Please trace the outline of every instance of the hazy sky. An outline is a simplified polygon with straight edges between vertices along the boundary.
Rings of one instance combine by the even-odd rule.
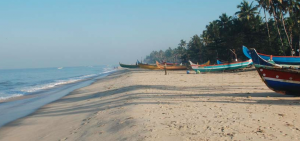
[[[235,7],[243,0],[0,0],[0,69],[15,68],[33,68],[71,66],[83,66],[107,64],[113,64],[117,65],[119,61],[125,63],[133,63],[138,59],[147,55],[153,50],[164,50],[170,47],[175,48],[181,39],[189,41],[192,36],[196,34],[201,34],[205,27],[209,22],[218,18],[222,13],[226,13],[232,16],[238,9]]]

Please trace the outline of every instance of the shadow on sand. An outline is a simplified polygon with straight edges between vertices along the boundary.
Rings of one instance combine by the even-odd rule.
[[[275,93],[271,92],[267,93],[235,93],[217,94],[213,93],[197,94],[180,94],[175,92],[183,92],[189,90],[198,90],[203,92],[203,90],[207,90],[207,88],[200,87],[194,88],[196,87],[177,88],[179,87],[160,85],[135,85],[133,86],[124,87],[117,89],[107,90],[102,92],[98,92],[80,96],[78,95],[75,97],[66,97],[55,102],[56,103],[74,103],[74,106],[70,107],[56,107],[52,109],[42,108],[48,110],[41,110],[36,116],[55,116],[69,114],[87,113],[96,112],[107,109],[123,107],[132,105],[149,104],[179,104],[183,100],[191,100],[191,102],[209,102],[222,103],[245,104],[257,104],[280,105],[292,105],[296,106],[300,105],[300,101],[297,97],[295,100],[290,100],[292,96],[288,96]],[[229,100],[227,99],[234,98],[239,98],[237,97],[244,98],[244,101],[239,101]],[[174,90],[174,93],[168,94],[160,91],[165,90]],[[78,105],[78,101],[90,101],[85,104]],[[205,100],[205,101],[199,99],[206,98],[210,99],[214,97],[219,99]],[[111,98],[106,98],[102,100],[98,100],[106,96],[114,96]],[[159,90],[160,93],[152,93],[151,90]],[[142,99],[146,102],[134,102],[138,99]],[[237,89],[237,87],[230,87],[226,89]],[[148,90],[149,92],[145,92],[141,93],[144,89],[144,91]],[[247,99],[250,95],[253,99]],[[213,92],[209,90],[206,92]],[[170,100],[171,98],[177,100]],[[254,99],[259,98],[259,100]],[[266,97],[270,97],[269,99]],[[155,100],[152,99],[155,98]]]

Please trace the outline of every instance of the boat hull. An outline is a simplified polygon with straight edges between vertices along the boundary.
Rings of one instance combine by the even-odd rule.
[[[250,49],[251,57],[253,58],[253,62],[255,67],[256,68],[259,75],[265,84],[272,90],[278,93],[290,95],[300,95],[300,73],[299,68],[295,68],[291,66],[289,67],[288,67],[284,65],[275,64],[274,62],[265,60],[259,55],[258,54],[255,49]]]
[[[166,70],[187,70],[187,67],[185,66],[166,66]],[[160,69],[164,69],[165,66],[161,65],[157,62],[156,63],[157,67]]]
[[[225,64],[213,65],[204,66],[200,66],[197,68],[193,68],[193,70],[197,72],[197,71],[204,72],[212,72],[223,71],[232,70],[241,69],[246,67],[252,63],[252,62],[251,58],[250,60],[242,62],[230,63]]]
[[[145,69],[149,69],[153,70],[160,69],[155,65],[151,65],[143,64],[139,64],[139,67]]]
[[[139,65],[128,65],[120,63],[119,63],[121,67],[126,68],[139,68]]]
[[[300,95],[300,74],[296,72],[292,72],[287,70],[283,71],[282,69],[275,69],[271,68],[257,67],[257,70],[260,76],[267,86],[272,90],[278,93],[289,95]]]

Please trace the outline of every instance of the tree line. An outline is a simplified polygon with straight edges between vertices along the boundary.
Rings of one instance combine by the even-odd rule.
[[[257,4],[246,2],[248,1],[244,0],[236,7],[239,9],[234,16],[229,16],[225,13],[221,14],[218,19],[212,21],[207,25],[205,30],[199,35],[195,35],[191,37],[190,41],[187,42],[183,40],[180,41],[177,47],[173,48],[169,47],[167,50],[153,51],[144,59],[144,62],[153,63],[156,61],[162,61],[182,63],[187,63],[189,59],[194,62],[203,63],[209,60],[213,63],[215,63],[217,59],[231,62],[233,58],[232,50],[235,50],[236,54],[240,60],[244,60],[248,59],[243,55],[242,48],[242,44],[249,48],[255,48],[258,52],[266,54],[290,56],[296,55],[299,56],[300,42],[300,0],[256,0]]]

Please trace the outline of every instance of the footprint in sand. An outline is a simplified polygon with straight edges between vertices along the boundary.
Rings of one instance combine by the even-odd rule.
[[[68,139],[67,136],[66,138],[60,139],[60,141],[64,141]]]

